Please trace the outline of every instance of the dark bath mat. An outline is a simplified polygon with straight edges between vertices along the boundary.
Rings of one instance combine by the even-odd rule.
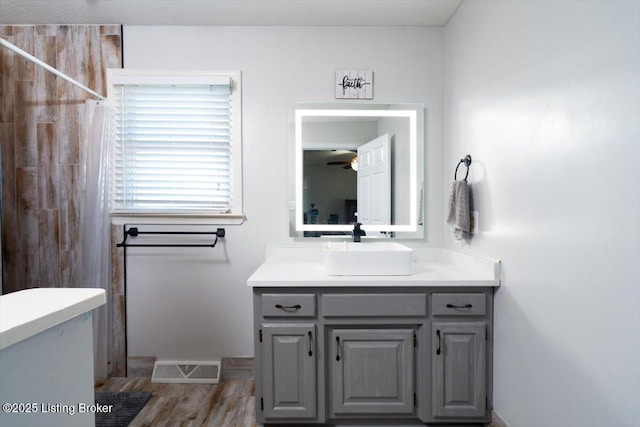
[[[113,405],[110,411],[106,412],[96,411],[96,427],[127,427],[145,405],[152,396],[151,392],[139,391],[131,391],[129,392],[95,392],[95,398],[96,404],[103,405]]]

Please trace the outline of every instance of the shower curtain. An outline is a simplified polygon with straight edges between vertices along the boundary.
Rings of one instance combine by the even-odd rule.
[[[83,142],[81,156],[81,187],[78,260],[77,265],[77,282],[79,287],[87,287],[100,288],[106,291],[107,303],[94,311],[93,316],[94,342],[94,372],[96,381],[107,378],[111,345],[110,311],[111,303],[111,260],[109,203],[110,195],[110,141],[113,134],[113,108],[108,101],[96,101],[86,100],[87,114],[86,137]]]

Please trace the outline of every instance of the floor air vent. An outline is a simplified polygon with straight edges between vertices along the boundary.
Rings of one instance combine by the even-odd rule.
[[[202,383],[219,384],[221,362],[217,361],[155,361],[152,377],[152,382],[157,383]]]

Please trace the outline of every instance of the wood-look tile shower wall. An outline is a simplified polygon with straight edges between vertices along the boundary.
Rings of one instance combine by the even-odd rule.
[[[76,264],[78,245],[80,189],[80,157],[86,126],[84,101],[92,96],[5,48],[0,46],[0,137],[2,161],[2,243],[3,293],[35,287],[77,287],[88,286],[76,281]],[[117,25],[30,25],[26,26],[0,26],[0,36],[99,93],[106,94],[106,68],[121,68],[121,27]],[[116,355],[112,366],[114,375],[124,372],[123,285],[119,255],[114,248],[112,292],[113,345]],[[112,240],[120,238],[121,229],[114,227]]]

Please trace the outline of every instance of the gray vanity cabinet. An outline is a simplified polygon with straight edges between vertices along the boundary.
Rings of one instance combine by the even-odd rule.
[[[317,347],[316,338],[317,326],[314,320],[316,312],[314,293],[255,293],[254,307],[258,310],[255,314],[257,336],[259,345],[256,349],[256,388],[265,391],[255,398],[261,410],[261,417],[269,422],[287,420],[312,420],[317,418]]]
[[[379,423],[386,425],[458,425],[488,423],[490,419],[491,398],[493,289],[488,287],[438,286],[316,287],[254,287],[254,328],[256,339],[256,417],[259,425],[367,425]]]
[[[486,391],[486,334],[487,324],[483,322],[433,322],[432,327],[432,384],[433,416],[438,417],[482,417],[487,413]]]
[[[330,340],[331,344],[330,367],[332,379],[332,419],[345,414],[357,414],[370,416],[374,414],[414,414],[414,331],[410,329],[333,329]]]
[[[316,417],[316,385],[315,326],[312,322],[301,324],[263,324],[259,333],[263,344],[262,365],[262,381],[263,389],[269,391],[263,395],[261,404],[265,418],[283,419],[294,418],[299,419]]]

